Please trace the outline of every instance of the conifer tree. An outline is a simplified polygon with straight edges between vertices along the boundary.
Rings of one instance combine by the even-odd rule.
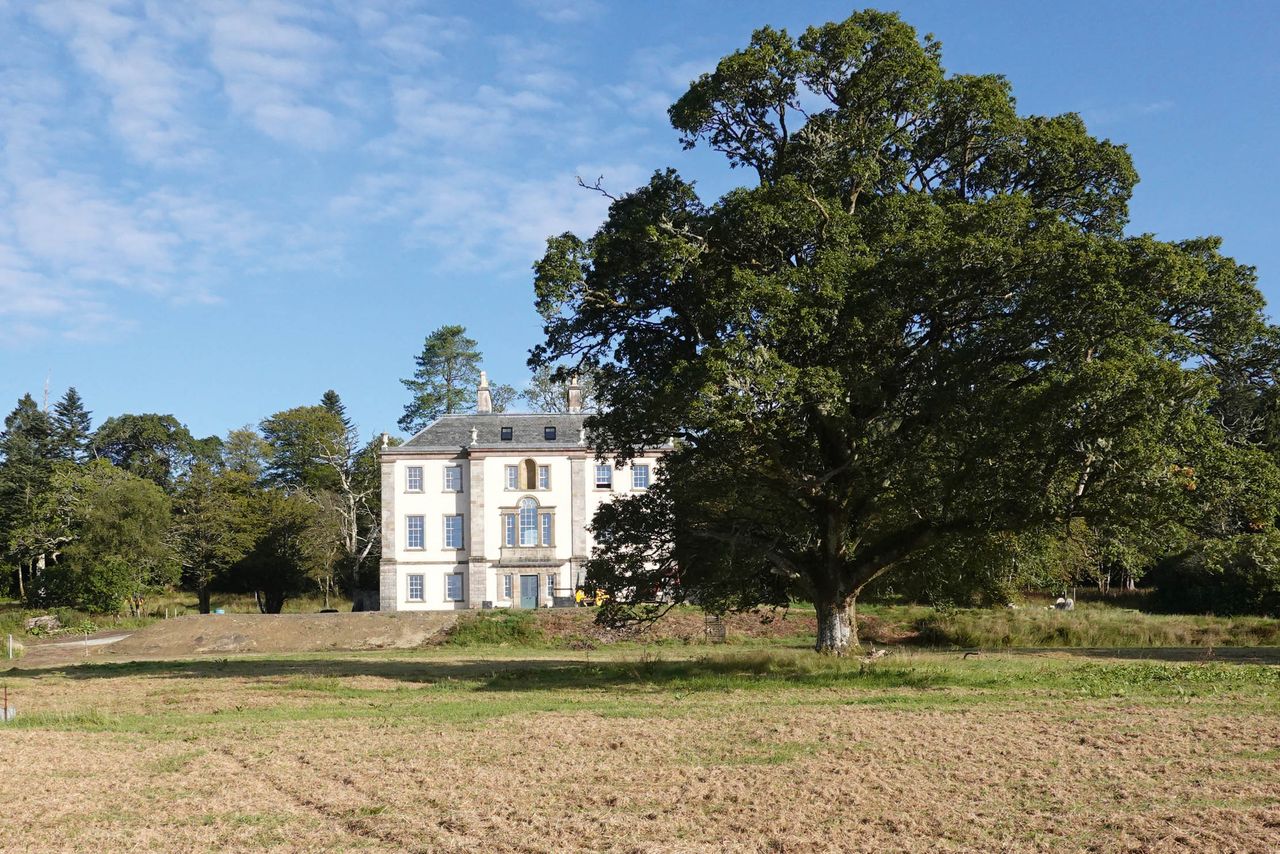
[[[64,458],[77,462],[83,462],[89,454],[90,440],[92,433],[91,412],[85,409],[83,401],[75,388],[71,386],[53,408],[52,422],[54,439],[60,453]]]
[[[54,436],[54,425],[48,414],[41,410],[30,394],[25,394],[6,419],[0,439],[0,549],[16,566],[16,581],[19,595],[25,597],[26,581],[43,561],[43,555],[31,554],[20,548],[13,535],[15,531],[29,522],[42,494],[47,490],[55,461],[59,455]]]
[[[426,338],[422,352],[416,359],[417,369],[412,379],[405,379],[401,382],[413,395],[398,424],[406,432],[417,431],[441,415],[468,411],[474,407],[474,391],[479,381],[480,366],[482,357],[476,341],[466,335],[465,327],[458,325],[446,325],[437,329]]]

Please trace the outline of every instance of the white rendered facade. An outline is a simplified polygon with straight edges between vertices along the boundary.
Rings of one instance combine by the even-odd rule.
[[[546,607],[557,597],[573,597],[594,543],[587,528],[597,508],[606,501],[644,489],[656,477],[661,451],[651,452],[622,467],[606,466],[612,481],[607,485],[582,434],[582,414],[482,414],[443,417],[403,445],[381,451],[383,533],[379,607],[383,610],[444,610],[481,608],[486,602],[495,607]],[[441,444],[460,437],[462,445]]]

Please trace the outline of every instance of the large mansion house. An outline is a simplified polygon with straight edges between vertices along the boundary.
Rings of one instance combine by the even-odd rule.
[[[597,461],[587,443],[580,390],[575,383],[568,388],[568,412],[549,414],[493,413],[489,384],[482,372],[475,414],[444,415],[398,447],[384,447],[381,453],[382,559],[380,566],[380,609],[384,611],[461,609],[488,607],[533,608],[567,600],[581,583],[594,542],[587,528],[598,506],[618,496],[649,488],[664,449],[651,450],[621,468]]]

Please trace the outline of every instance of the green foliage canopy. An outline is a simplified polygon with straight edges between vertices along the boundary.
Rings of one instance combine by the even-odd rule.
[[[196,591],[200,613],[209,613],[211,588],[256,544],[252,503],[256,479],[243,472],[232,469],[217,471],[205,463],[197,463],[179,484],[173,502],[172,540],[183,570],[183,578]]]
[[[126,605],[136,614],[140,612],[147,594],[178,581],[178,564],[167,543],[171,503],[162,489],[153,483],[100,459],[82,466],[63,468],[55,493],[59,502],[69,507],[68,520],[73,539],[60,556],[52,585],[64,588],[78,605],[95,613],[110,613]]]
[[[128,414],[107,418],[93,434],[92,447],[94,455],[108,460],[119,467],[151,481],[167,491],[172,489],[176,479],[184,473],[196,459],[216,456],[220,449],[207,440],[196,440],[185,426],[172,415],[148,413],[139,415]]]
[[[669,113],[686,146],[708,145],[759,179],[708,204],[672,169],[612,203],[607,220],[590,239],[554,236],[534,270],[546,338],[530,355],[532,368],[561,364],[595,371],[604,408],[591,422],[599,453],[625,458],[675,435],[680,441],[655,489],[599,511],[592,577],[619,596],[648,601],[694,598],[713,608],[744,608],[810,597],[820,609],[819,649],[839,652],[852,642],[852,605],[866,585],[948,537],[1066,528],[1073,518],[1118,531],[1156,531],[1182,502],[1194,447],[1225,447],[1211,416],[1217,357],[1256,339],[1264,323],[1253,271],[1221,255],[1215,238],[1171,242],[1123,234],[1135,172],[1124,147],[1090,136],[1079,116],[1019,116],[1003,77],[944,74],[938,45],[891,14],[868,11],[791,36],[767,27],[695,82]]]

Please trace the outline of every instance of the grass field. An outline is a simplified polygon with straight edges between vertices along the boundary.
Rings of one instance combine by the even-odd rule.
[[[785,650],[648,649],[622,643],[603,652],[445,645],[426,651],[111,664],[0,673],[22,717],[0,729],[3,850],[269,850],[618,852],[914,850],[1280,851],[1280,667],[1209,662],[1120,662],[1061,652],[1038,655],[899,652],[868,665]]]

